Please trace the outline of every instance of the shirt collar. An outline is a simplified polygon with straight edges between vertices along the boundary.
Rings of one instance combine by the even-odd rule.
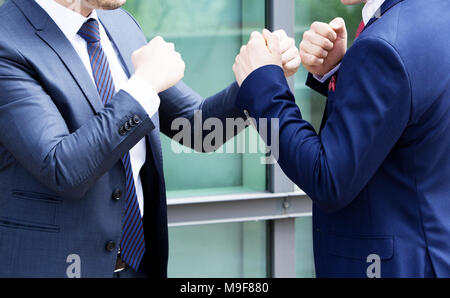
[[[367,25],[371,18],[375,17],[379,18],[381,13],[380,11],[381,7],[385,1],[386,0],[367,0],[366,3],[363,8],[362,14],[364,23]]]
[[[71,40],[77,35],[79,30],[84,23],[91,18],[98,20],[98,18],[96,10],[93,10],[90,16],[86,17],[78,13],[59,4],[53,0],[35,0],[47,13],[53,20],[67,38]]]

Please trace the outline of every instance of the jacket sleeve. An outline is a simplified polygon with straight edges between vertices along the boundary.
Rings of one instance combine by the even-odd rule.
[[[289,178],[302,188],[324,212],[335,212],[349,205],[360,193],[377,171],[402,135],[410,120],[412,105],[408,74],[399,55],[393,47],[382,39],[368,37],[357,41],[347,54],[341,66],[334,100],[336,104],[320,136],[315,131],[311,125],[304,120],[284,77],[281,68],[274,66],[267,66],[254,71],[242,85],[238,98],[239,107],[248,110],[252,116],[258,120],[263,117],[279,119],[279,163]],[[270,144],[270,134],[265,140]]]
[[[191,128],[191,137],[188,144],[182,142],[182,144],[201,152],[206,152],[203,147],[196,146],[196,140],[203,141],[210,131],[202,129],[199,136],[195,137],[199,132],[195,130],[194,121],[202,127],[207,119],[218,119],[222,124],[223,131],[222,133],[223,139],[216,143],[213,149],[217,150],[222,145],[241,131],[245,127],[241,127],[231,133],[226,130],[226,119],[242,119],[244,122],[245,116],[242,111],[237,109],[235,105],[239,88],[236,82],[222,91],[208,98],[204,98],[194,91],[183,82],[181,82],[175,86],[160,94],[161,102],[160,110],[161,116],[161,131],[171,139],[179,132],[172,129],[172,124],[174,120],[178,118],[185,119],[189,124]],[[184,139],[180,141],[188,141]]]
[[[41,183],[63,197],[69,199],[81,199],[96,181],[115,165],[119,159],[144,137],[154,126],[149,117],[137,101],[124,91],[117,93],[101,112],[93,116],[91,120],[74,132],[70,132],[62,116],[52,100],[35,78],[32,69],[28,66],[26,61],[18,52],[0,44],[0,142],[16,159],[23,166]],[[140,123],[125,135],[119,133],[120,127],[135,116],[140,117]]]
[[[306,85],[315,91],[321,94],[326,97],[328,97],[328,88],[331,78],[330,78],[326,81],[322,83],[316,79],[314,78],[313,74],[309,73],[308,72],[307,82],[306,80]]]

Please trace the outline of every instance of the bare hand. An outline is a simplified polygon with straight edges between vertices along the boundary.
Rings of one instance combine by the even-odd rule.
[[[282,63],[284,72],[286,77],[290,77],[296,74],[301,64],[301,61],[298,48],[296,47],[294,39],[287,36],[286,32],[283,30],[278,30],[273,32],[280,40],[280,48],[282,55]],[[268,32],[267,30],[263,32]],[[263,37],[267,38],[266,36]]]
[[[318,22],[314,22],[309,30],[304,33],[302,41],[300,45],[300,55],[303,66],[312,74],[324,76],[340,63],[344,56],[347,50],[347,32],[345,22],[342,18],[336,18],[329,24]]]
[[[236,58],[235,64],[233,66],[233,71],[235,74],[238,85],[241,86],[243,82],[252,72],[261,67],[268,65],[276,65],[282,68],[282,56],[280,48],[280,41],[276,35],[265,30],[264,33],[267,39],[267,44],[266,40],[260,32],[253,32],[248,45],[242,47],[240,53]]]
[[[167,43],[162,37],[158,36],[152,40],[145,46],[139,49],[132,54],[132,59],[135,69],[135,74],[150,84],[155,90],[158,93],[166,90],[178,83],[184,76],[185,68],[185,64],[179,53],[175,51],[175,47],[173,43]]]

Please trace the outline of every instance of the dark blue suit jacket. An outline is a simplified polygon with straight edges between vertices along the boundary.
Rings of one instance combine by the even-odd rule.
[[[450,2],[439,0],[387,0],[382,7],[382,18],[373,19],[344,57],[339,73],[335,92],[328,93],[328,118],[320,135],[304,120],[280,68],[276,66],[266,66],[255,71],[245,80],[238,96],[238,106],[249,111],[253,118],[279,118],[280,148],[279,162],[285,173],[314,200],[314,245],[317,277],[366,277],[376,264],[369,256],[375,253],[381,259],[381,277],[450,277],[450,114],[450,33]],[[326,85],[317,84],[316,89],[327,94]]]
[[[145,202],[144,224],[147,249],[145,265],[150,276],[166,277],[168,252],[166,198],[160,140],[160,130],[170,137],[176,133],[170,129],[171,120],[181,117],[193,120],[195,110],[202,110],[204,119],[215,117],[222,119],[243,116],[233,107],[238,89],[235,83],[220,93],[205,100],[182,83],[161,94],[160,113],[150,118],[136,100],[122,90],[103,108],[96,88],[73,47],[49,16],[32,0],[12,0],[4,4],[0,11],[0,277],[64,277],[71,260],[67,261],[68,256],[75,254],[81,258],[81,277],[112,277],[120,240],[125,201],[112,199],[113,192],[120,189],[124,194],[125,174],[120,158],[145,136],[148,150],[147,161],[141,174],[144,188]],[[132,52],[146,44],[146,39],[139,26],[126,11],[120,9],[112,11],[99,11],[99,17],[117,50],[127,75],[134,73],[131,57]],[[141,123],[123,137],[118,128],[135,115],[141,119]],[[109,241],[116,243],[115,248],[104,249]]]

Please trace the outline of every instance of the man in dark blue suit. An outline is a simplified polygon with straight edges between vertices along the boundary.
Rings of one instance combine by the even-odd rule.
[[[266,31],[264,35],[254,34],[248,45],[244,47],[233,68],[241,88],[238,95],[238,107],[257,120],[261,118],[279,119],[279,162],[285,173],[311,197],[314,203],[313,219],[315,259],[318,277],[450,277],[450,68],[450,42],[447,37],[450,33],[450,2],[438,0],[368,0],[364,12],[377,1],[379,5],[373,13],[360,27],[360,35],[348,51],[342,48],[345,29],[340,18],[329,24],[314,23],[301,45],[302,62],[311,73],[307,84],[328,97],[327,110],[321,132],[317,134],[311,125],[304,120],[280,68],[280,55],[275,36]],[[347,5],[363,1],[357,0],[341,0]],[[273,139],[269,133],[266,142]]]
[[[160,36],[148,43],[136,21],[125,11],[120,8],[126,0],[9,0],[0,9],[0,277],[165,277],[167,273],[168,245],[166,197],[160,140],[160,131],[172,138],[178,132],[171,129],[172,120],[182,117],[193,122],[196,109],[201,111],[203,120],[214,117],[221,119],[242,117],[242,113],[234,107],[238,89],[236,82],[210,98],[204,99],[180,81],[184,74],[184,63],[172,44],[166,43]],[[287,73],[299,67],[288,62]]]

